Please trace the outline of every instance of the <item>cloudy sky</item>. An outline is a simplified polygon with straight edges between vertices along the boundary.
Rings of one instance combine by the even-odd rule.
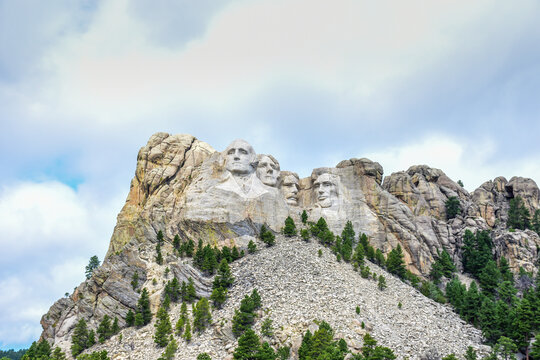
[[[0,243],[2,258],[0,269],[0,349],[24,347],[40,336],[40,317],[58,299],[82,282],[87,261],[94,253],[102,260],[135,169],[137,152],[154,132],[190,133],[221,151],[234,138],[246,138],[259,153],[271,153],[279,159],[282,168],[307,176],[314,167],[333,166],[343,159],[364,156],[381,163],[387,175],[418,163],[440,168],[455,180],[461,179],[469,192],[495,176],[525,176],[540,181],[540,3],[536,0],[497,1],[351,0],[198,0],[22,1],[0,0]]]

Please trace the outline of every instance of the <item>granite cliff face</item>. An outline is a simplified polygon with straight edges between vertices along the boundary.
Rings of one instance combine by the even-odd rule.
[[[315,168],[310,176],[301,180],[295,172],[281,170],[278,160],[270,155],[259,154],[244,140],[235,140],[221,153],[190,135],[172,135],[157,132],[138,153],[136,170],[126,202],[118,217],[105,261],[89,280],[82,283],[70,297],[57,301],[42,319],[43,337],[68,349],[72,329],[80,317],[87,319],[94,328],[105,314],[123,319],[130,308],[134,310],[138,295],[129,282],[136,271],[142,285],[150,290],[154,310],[159,304],[164,281],[164,266],[157,265],[154,260],[157,232],[161,230],[165,238],[164,252],[170,277],[175,276],[181,281],[193,277],[199,296],[209,296],[212,280],[203,276],[187,262],[174,256],[172,240],[176,234],[182,239],[200,240],[213,246],[237,246],[242,249],[257,236],[261,225],[265,224],[278,233],[289,215],[298,223],[303,209],[307,212],[310,222],[324,217],[333,232],[339,234],[347,221],[351,221],[356,233],[367,233],[372,244],[386,253],[401,244],[409,270],[421,276],[427,275],[438,252],[446,248],[459,268],[464,230],[492,230],[497,254],[506,257],[515,272],[521,266],[530,271],[536,271],[540,238],[532,231],[509,232],[505,227],[510,199],[520,196],[531,213],[540,208],[539,190],[534,180],[516,177],[508,181],[501,177],[485,183],[471,194],[445,175],[441,170],[419,165],[383,178],[383,170],[380,164],[364,158],[341,161],[335,168]],[[462,211],[455,219],[447,220],[445,202],[452,196],[458,197]]]

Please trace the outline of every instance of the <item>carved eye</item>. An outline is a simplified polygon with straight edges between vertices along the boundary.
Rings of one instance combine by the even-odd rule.
[[[227,154],[229,155],[233,155],[235,151],[235,149],[230,149]]]
[[[249,153],[244,149],[241,149],[240,147],[239,151],[241,154],[246,155]]]

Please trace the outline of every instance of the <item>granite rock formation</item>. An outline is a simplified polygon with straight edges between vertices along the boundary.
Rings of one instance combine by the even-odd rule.
[[[243,250],[251,239],[255,241],[261,225],[265,224],[277,234],[289,215],[299,224],[302,211],[306,211],[311,222],[324,217],[333,233],[339,234],[347,221],[351,221],[356,233],[367,233],[372,244],[386,253],[400,244],[403,249],[408,270],[425,277],[439,251],[446,249],[460,268],[461,247],[465,230],[492,230],[497,256],[505,256],[516,273],[520,267],[536,273],[540,238],[531,230],[509,232],[506,225],[509,202],[514,196],[520,196],[531,213],[540,207],[539,189],[533,180],[514,176],[509,182],[503,176],[487,182],[470,194],[440,170],[424,165],[419,165],[383,178],[383,167],[366,158],[341,161],[335,168],[315,168],[309,177],[301,178],[294,172],[281,170],[278,160],[270,155],[260,155],[244,140],[235,140],[221,153],[191,135],[172,135],[156,132],[138,153],[136,170],[126,202],[119,215],[103,265],[69,297],[57,301],[42,319],[43,338],[68,350],[72,330],[79,318],[85,318],[94,329],[105,314],[119,319],[122,326],[128,309],[134,309],[139,295],[129,282],[136,271],[142,285],[150,291],[153,310],[157,310],[165,282],[175,276],[181,281],[193,278],[199,296],[209,296],[212,281],[192,266],[190,261],[175,257],[171,242],[176,234],[182,239],[202,240],[206,244],[219,247],[236,245]],[[447,220],[445,204],[449,197],[458,197],[462,211],[455,219]],[[156,237],[160,230],[164,235],[164,265],[154,262]],[[313,319],[302,319],[303,324]]]

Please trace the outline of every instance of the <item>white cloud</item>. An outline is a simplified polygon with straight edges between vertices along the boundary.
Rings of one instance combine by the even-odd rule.
[[[118,195],[105,202],[98,202],[86,191],[77,191],[63,184],[56,182],[33,183],[25,182],[3,187],[0,192],[0,245],[2,249],[3,261],[0,270],[0,288],[2,292],[0,299],[0,338],[2,347],[17,344],[25,345],[38,338],[41,331],[40,318],[57,299],[68,293],[84,279],[84,268],[91,256],[96,254],[102,260],[106,252],[115,221],[115,216],[121,207],[124,194]]]
[[[276,84],[298,84],[323,89],[341,97],[341,101],[369,113],[385,112],[392,101],[392,91],[423,71],[444,73],[449,71],[447,58],[458,56],[450,70],[465,66],[459,59],[467,54],[480,61],[487,60],[484,68],[495,69],[501,64],[476,54],[480,50],[491,50],[492,40],[484,35],[493,30],[501,33],[519,23],[514,17],[502,20],[504,24],[500,29],[492,25],[489,16],[500,22],[501,16],[495,9],[501,7],[485,0],[472,3],[465,1],[376,3],[347,0],[332,1],[273,1],[235,2],[213,17],[203,37],[198,37],[180,49],[168,48],[152,43],[148,25],[130,14],[127,1],[105,2],[96,14],[94,22],[86,33],[66,37],[47,53],[45,64],[57,73],[42,95],[46,103],[55,103],[65,113],[69,108],[74,117],[90,118],[99,123],[109,122],[123,123],[150,116],[156,117],[166,109],[212,109],[215,115],[248,105],[263,90]],[[527,5],[516,9],[506,9],[527,25],[529,2],[523,2]],[[499,52],[504,53],[512,40],[503,39],[497,44]],[[463,41],[467,36],[476,43],[472,44]],[[426,86],[422,81],[417,86]]]

